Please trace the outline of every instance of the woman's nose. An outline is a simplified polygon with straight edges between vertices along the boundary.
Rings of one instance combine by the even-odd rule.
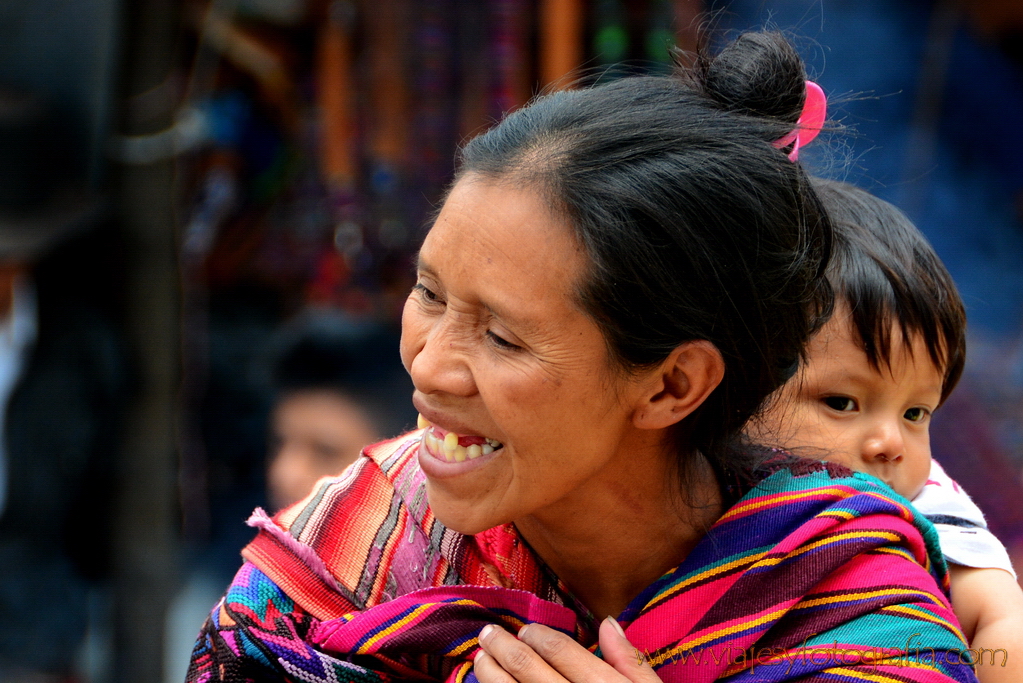
[[[876,424],[872,431],[864,441],[861,454],[864,461],[872,464],[880,462],[897,462],[903,457],[905,448],[902,432],[899,425],[887,422]]]
[[[425,394],[448,394],[458,396],[471,396],[477,391],[472,371],[467,361],[469,352],[454,326],[446,317],[437,320],[427,329],[422,330],[419,342],[412,351],[412,358],[409,367],[409,372],[417,390]]]

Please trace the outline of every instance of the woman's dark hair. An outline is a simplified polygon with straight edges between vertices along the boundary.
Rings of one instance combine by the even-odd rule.
[[[874,368],[890,365],[893,348],[892,330],[897,326],[903,339],[920,334],[935,366],[943,371],[942,402],[947,398],[961,377],[966,356],[966,319],[965,308],[952,278],[926,238],[898,208],[871,194],[846,183],[815,178],[815,188],[831,218],[835,232],[834,255],[826,274],[838,299],[848,305],[854,326],[869,361]]]
[[[540,97],[463,147],[458,175],[526,184],[540,191],[555,213],[569,219],[592,264],[578,292],[581,303],[602,329],[614,361],[624,372],[650,367],[664,360],[680,343],[708,339],[721,352],[726,365],[725,378],[704,404],[679,425],[680,465],[683,476],[690,451],[697,449],[718,466],[729,465],[726,447],[765,398],[789,377],[819,317],[830,310],[830,296],[823,274],[830,252],[831,226],[802,168],[772,144],[794,129],[804,102],[806,77],[801,59],[780,33],[744,33],[717,56],[699,58],[694,69],[668,77],[634,77],[591,88],[557,92]]]

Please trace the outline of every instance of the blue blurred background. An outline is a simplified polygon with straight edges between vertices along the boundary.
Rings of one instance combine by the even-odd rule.
[[[193,636],[233,571],[250,532],[243,522],[254,507],[280,505],[305,476],[341,467],[353,434],[389,435],[411,426],[410,387],[397,361],[398,315],[411,279],[410,259],[451,173],[457,144],[546,87],[559,87],[577,73],[608,79],[629,71],[667,72],[670,46],[692,49],[746,28],[770,26],[790,32],[829,99],[837,129],[803,152],[802,161],[817,173],[854,182],[903,208],[930,238],[963,291],[970,320],[970,353],[965,379],[933,424],[934,454],[982,505],[993,529],[1023,563],[1023,3],[1007,0],[0,0],[0,313],[0,404],[6,407],[0,482],[0,681],[181,681]]]

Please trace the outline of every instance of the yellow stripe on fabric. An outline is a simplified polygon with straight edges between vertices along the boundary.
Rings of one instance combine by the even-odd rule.
[[[454,683],[463,683],[472,667],[472,662],[465,662],[460,665],[455,674],[454,679]]]
[[[662,592],[657,594],[644,606],[644,610],[649,609],[652,605],[665,599],[680,591],[685,587],[709,577],[728,571],[742,565],[755,563],[768,553],[766,551],[757,554],[743,557],[711,568],[692,576]]]
[[[771,657],[765,660],[760,658],[753,659],[753,665],[737,662],[725,670],[724,676],[730,676],[747,669],[768,666],[773,666],[798,659],[813,661],[814,654],[824,654],[834,661],[840,661],[854,665],[858,664],[874,667],[881,666],[883,662],[890,659],[889,655],[878,653],[876,657],[864,661],[863,655],[873,651],[869,649],[836,649],[830,646],[824,650],[810,646],[810,647],[787,651],[783,654]],[[857,659],[849,660],[845,659],[847,655],[852,655]]]
[[[872,492],[866,492],[866,495],[873,497],[897,507],[902,513],[903,520],[912,521],[913,515],[908,507],[887,496],[880,493]]]
[[[781,495],[777,494],[770,496],[767,500],[753,501],[746,504],[735,506],[719,519],[717,525],[733,517],[748,511],[770,506],[775,506],[780,503],[825,495],[833,495],[843,499],[856,495],[861,492],[836,487],[821,488]]]
[[[905,548],[897,547],[892,548],[875,548],[873,552],[886,553],[897,555],[906,559],[914,564],[919,564],[918,557]],[[931,559],[928,553],[925,557],[925,563],[921,566],[930,573],[932,565]]]
[[[446,653],[445,656],[456,656],[461,654],[469,649],[474,645],[478,645],[478,637],[471,638],[452,650]],[[515,629],[513,632],[516,632],[524,626],[527,622],[523,620],[506,615],[505,616],[506,623],[511,622]]]
[[[966,642],[965,636],[953,623],[939,617],[923,609],[907,605],[892,605],[881,609],[882,611],[891,612],[900,612],[908,614],[914,617],[946,628],[954,633],[964,642]]]
[[[902,683],[902,677],[894,678],[879,672],[864,672],[846,668],[837,669],[833,669],[822,670],[821,674],[826,674],[849,677],[847,678],[878,683]],[[877,664],[873,664],[869,666],[877,666]]]
[[[469,649],[473,646],[478,645],[478,637],[474,637],[466,641],[461,645],[450,651],[446,653],[446,656],[457,656],[461,654]]]
[[[650,660],[650,665],[659,665],[675,657],[680,653],[687,650],[691,651],[702,644],[730,634],[748,629],[775,619],[786,612],[788,608],[782,608],[752,620],[733,625],[705,635],[694,640],[679,644],[670,650]]]
[[[937,604],[941,604],[934,600],[930,594],[923,591],[899,588],[878,590],[864,591],[852,593],[844,593],[840,595],[824,597],[801,601],[794,606],[793,609],[807,608],[827,604],[839,602],[845,602],[889,595],[908,594],[928,598]]]
[[[874,532],[854,531],[829,537],[799,548],[783,556],[775,558],[765,558],[769,553],[765,552],[735,560],[709,569],[691,577],[654,596],[645,606],[646,608],[671,596],[692,584],[719,573],[724,572],[744,564],[750,564],[749,570],[761,567],[776,565],[784,561],[828,544],[851,538],[876,537],[894,542],[902,538],[897,534],[886,532]]]
[[[891,541],[895,541],[899,540],[900,536],[890,532],[873,532],[858,530],[859,531],[848,532],[831,536],[800,547],[780,557],[768,558],[758,562],[756,566],[750,569],[758,567],[776,565],[782,562],[823,546],[851,538],[881,538]]]
[[[370,649],[375,643],[389,635],[401,629],[408,624],[416,620],[423,612],[428,611],[435,607],[439,603],[429,603],[420,606],[415,609],[407,616],[384,629],[368,639],[358,650],[356,654],[366,654],[370,653]],[[454,601],[443,603],[451,605],[474,605],[479,604],[469,599],[462,599]]]
[[[914,555],[904,548],[898,547],[880,547],[875,549],[875,552],[897,555],[911,561],[916,565],[916,559]]]
[[[819,513],[816,517],[824,517],[831,518],[829,517],[839,518],[847,521],[856,518],[855,514],[851,512],[843,510],[830,510]]]
[[[820,671],[824,674],[846,676],[860,680],[882,683],[901,682],[905,680],[903,676],[890,676],[877,671],[871,672],[861,671],[857,669],[839,667]],[[896,657],[873,662],[867,666],[874,668],[881,666],[893,666],[905,669],[909,668],[933,672],[940,672],[935,666],[929,665],[903,657]]]

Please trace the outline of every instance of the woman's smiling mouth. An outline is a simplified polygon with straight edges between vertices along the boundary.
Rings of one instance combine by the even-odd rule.
[[[502,448],[503,443],[487,437],[476,435],[461,435],[433,425],[420,414],[418,420],[418,426],[425,429],[422,440],[423,447],[435,458],[451,463],[459,463],[489,455]]]

